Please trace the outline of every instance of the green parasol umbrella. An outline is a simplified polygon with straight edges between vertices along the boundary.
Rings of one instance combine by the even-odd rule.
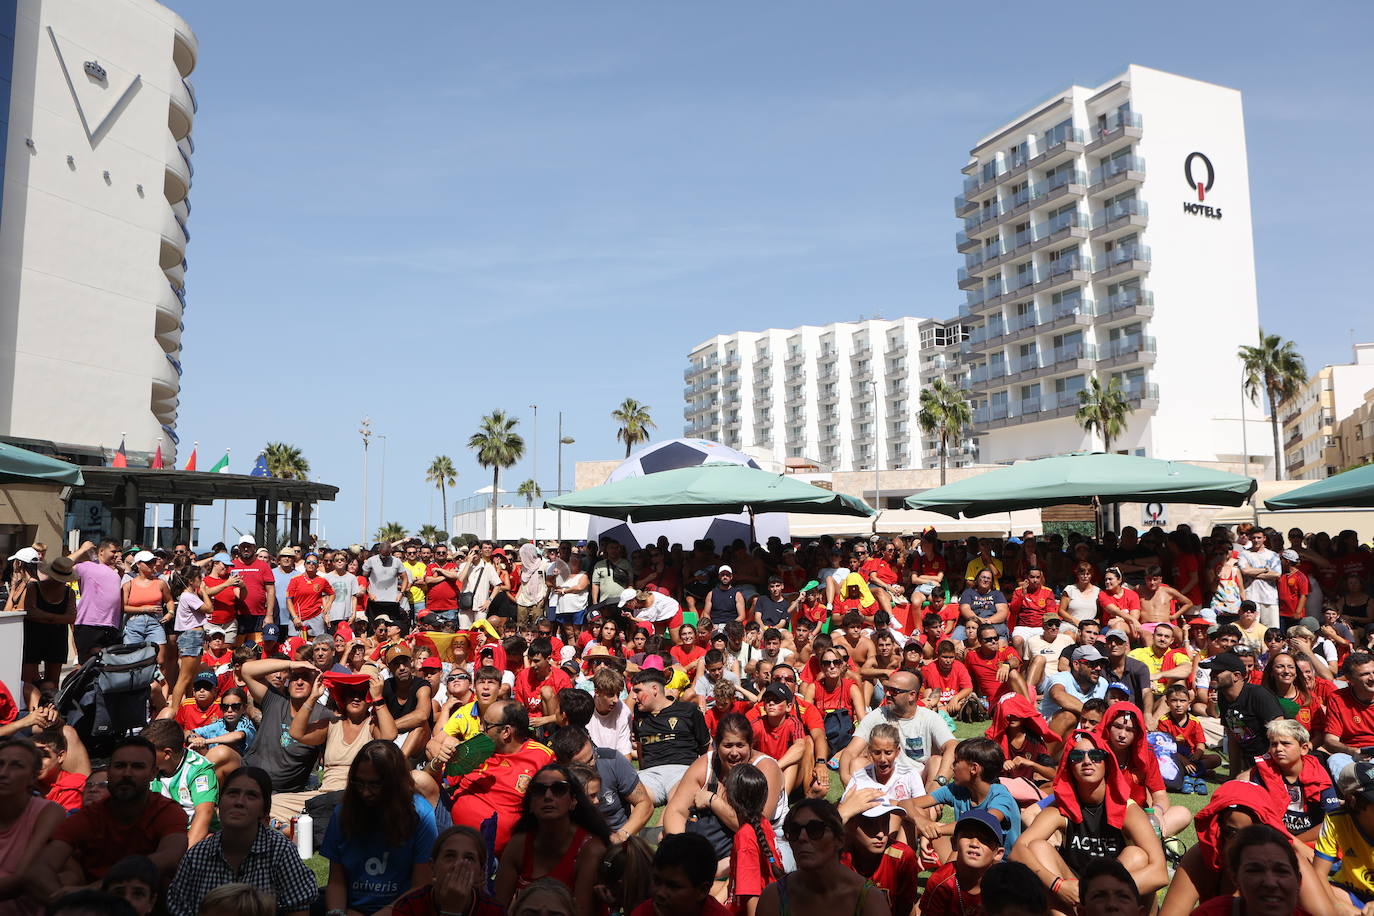
[[[1271,510],[1300,509],[1374,507],[1374,464],[1354,468],[1288,492],[1272,499],[1265,500],[1265,507]]]
[[[909,508],[936,511],[954,518],[1065,504],[1090,505],[1115,502],[1176,503],[1235,506],[1242,504],[1256,489],[1257,483],[1251,478],[1179,462],[1104,453],[1081,453],[1034,460],[991,471],[908,497],[905,502]]]
[[[547,507],[636,522],[656,521],[726,514],[784,512],[872,517],[876,512],[860,499],[817,487],[796,478],[733,463],[713,462],[691,467],[658,472],[589,488],[545,501]]]

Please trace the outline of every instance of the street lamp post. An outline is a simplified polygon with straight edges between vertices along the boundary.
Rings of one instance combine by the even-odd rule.
[[[367,532],[368,524],[368,457],[370,438],[372,434],[370,418],[365,417],[361,422],[359,432],[362,438],[364,449],[362,493],[362,528],[360,543],[369,543]]]
[[[387,436],[379,434],[378,437],[382,443],[383,449],[381,465],[381,470],[379,490],[379,524],[386,525],[384,506],[386,467],[387,443]]]
[[[532,466],[531,477],[535,484],[537,493],[538,483],[537,448],[538,434],[537,428],[538,408],[537,403],[528,405],[533,412],[531,443],[531,462]],[[532,499],[530,505],[531,540],[537,542],[537,535],[536,512]]]
[[[557,495],[562,495],[562,450],[564,445],[570,445],[576,441],[572,436],[563,436],[562,411],[559,411],[558,418],[557,483]],[[556,509],[556,536],[558,540],[562,541],[562,509]]]
[[[879,418],[878,401],[878,383],[876,378],[869,381],[873,390],[874,436],[875,507],[879,511],[874,515],[873,524],[873,532],[877,534],[878,519],[882,511],[881,498],[880,470],[881,466],[881,422]]]

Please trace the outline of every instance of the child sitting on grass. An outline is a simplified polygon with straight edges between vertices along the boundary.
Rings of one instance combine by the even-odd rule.
[[[919,901],[919,916],[984,916],[981,882],[988,870],[1002,858],[1006,836],[997,817],[988,810],[973,808],[962,813],[951,827],[955,846],[954,859],[935,870],[928,880],[925,891]]]
[[[1157,730],[1167,734],[1174,738],[1177,748],[1175,757],[1184,774],[1182,793],[1209,794],[1205,777],[1222,762],[1220,755],[1207,750],[1201,722],[1190,711],[1192,692],[1185,684],[1175,683],[1166,688],[1164,697],[1168,712],[1157,724]]]
[[[913,808],[918,831],[931,842],[940,861],[948,863],[951,852],[950,838],[958,823],[941,823],[919,809],[929,809],[939,805],[952,805],[957,819],[970,810],[981,809],[990,813],[1004,832],[1008,847],[1013,845],[1022,831],[1020,808],[1010,792],[1000,781],[1005,760],[1002,750],[995,742],[983,736],[961,740],[955,748],[955,760],[952,771],[953,785],[941,786],[932,793],[915,799],[905,805]]]

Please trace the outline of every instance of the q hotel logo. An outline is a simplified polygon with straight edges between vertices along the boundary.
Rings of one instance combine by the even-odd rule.
[[[1189,187],[1196,191],[1198,202],[1184,201],[1183,208],[1185,213],[1218,220],[1222,218],[1222,208],[1204,204],[1207,192],[1211,191],[1215,178],[1215,170],[1210,160],[1204,153],[1194,151],[1184,159],[1184,172],[1185,180]]]

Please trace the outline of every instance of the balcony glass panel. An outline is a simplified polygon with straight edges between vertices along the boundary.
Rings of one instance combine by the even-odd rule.
[[[1109,251],[1104,252],[1105,266],[1115,266],[1132,260],[1151,261],[1149,246],[1140,245],[1125,245],[1115,247]]]
[[[1143,157],[1135,156],[1123,156],[1111,160],[1094,169],[1092,173],[1092,184],[1097,184],[1125,171],[1145,172],[1145,161]]]
[[[1148,208],[1146,203],[1137,199],[1129,199],[1114,203],[1110,206],[1098,211],[1094,214],[1093,223],[1093,228],[1101,228],[1115,220],[1134,215],[1148,216]]]

